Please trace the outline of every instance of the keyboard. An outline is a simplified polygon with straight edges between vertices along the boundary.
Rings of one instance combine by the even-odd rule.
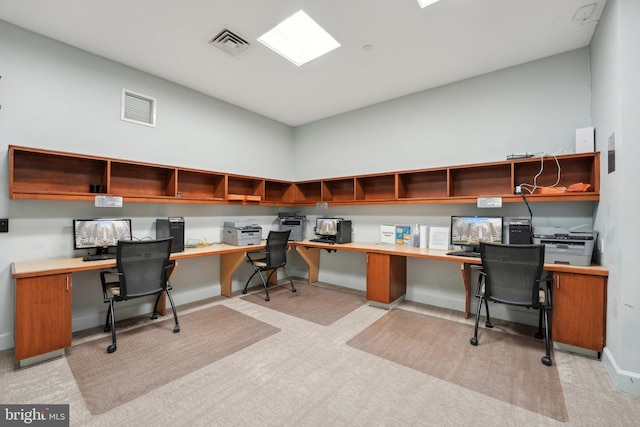
[[[117,254],[106,253],[108,254],[100,254],[88,255],[84,257],[83,256],[83,261],[94,261],[115,259]]]
[[[480,253],[478,252],[464,251],[454,251],[450,252],[447,252],[447,255],[457,256],[470,257],[478,258],[480,257]]]
[[[335,244],[335,241],[330,239],[317,238],[315,239],[310,239],[311,242],[325,243],[330,244]]]

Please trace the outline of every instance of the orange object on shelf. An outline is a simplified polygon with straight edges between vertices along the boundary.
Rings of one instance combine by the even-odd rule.
[[[563,193],[567,190],[566,187],[542,187],[544,188],[540,188],[540,194],[556,194]]]
[[[578,182],[569,186],[567,189],[567,192],[585,192],[589,189],[591,185],[590,184],[586,184],[582,182]]]

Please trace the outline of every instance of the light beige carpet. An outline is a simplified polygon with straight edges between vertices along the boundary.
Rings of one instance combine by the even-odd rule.
[[[269,289],[270,301],[264,301],[265,295],[264,289],[242,297],[241,299],[302,319],[325,326],[328,326],[367,302],[363,294],[350,293],[321,286],[304,284],[298,282],[294,284],[298,291],[292,292],[289,285],[282,285]]]
[[[178,312],[181,329],[180,333],[173,333],[174,322],[172,315],[165,320],[122,332],[117,334],[117,351],[109,355],[106,350],[111,341],[111,335],[66,349],[66,358],[91,415],[97,415],[130,401],[170,382],[236,352],[280,331],[279,329],[222,305],[216,305],[209,308],[182,315]]]
[[[558,372],[555,366],[547,367],[539,361],[544,354],[544,342],[532,338],[481,328],[478,336],[479,344],[476,348],[468,342],[473,335],[473,326],[400,309],[395,309],[385,315],[347,342],[352,347],[500,400],[563,422],[569,421]]]

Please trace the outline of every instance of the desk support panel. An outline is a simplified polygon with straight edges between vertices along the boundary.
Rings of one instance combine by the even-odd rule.
[[[220,259],[220,267],[221,269],[220,276],[221,294],[228,297],[232,297],[232,276],[235,271],[246,258],[246,251],[241,252],[233,252],[221,254]]]
[[[319,273],[320,252],[320,248],[296,246],[296,250],[303,260],[304,260],[308,267],[308,283],[310,284],[318,281]]]

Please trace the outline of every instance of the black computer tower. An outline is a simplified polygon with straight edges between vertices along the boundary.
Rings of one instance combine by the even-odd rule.
[[[509,244],[532,244],[532,232],[531,223],[529,219],[525,218],[512,218],[509,223]]]
[[[156,220],[156,238],[159,239],[173,237],[173,241],[171,251],[172,253],[184,251],[185,238],[184,237],[184,219],[181,217],[168,217],[170,218]]]
[[[337,224],[337,233],[335,237],[336,243],[340,244],[351,243],[352,231],[352,224],[351,220],[340,220]]]

